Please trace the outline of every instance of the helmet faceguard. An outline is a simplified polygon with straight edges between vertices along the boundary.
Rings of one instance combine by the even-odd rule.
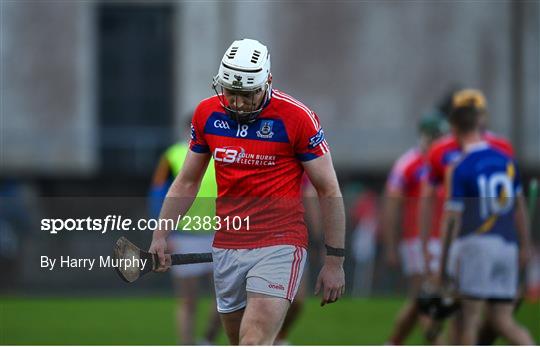
[[[252,91],[229,89],[217,81],[217,80],[214,76],[213,88],[216,93],[222,106],[230,117],[239,123],[244,124],[250,123],[256,120],[257,117],[263,109],[270,97],[271,84],[268,81],[262,88],[258,88]],[[243,109],[239,109],[234,105],[238,105],[243,104]],[[233,104],[229,103],[229,99],[234,100]],[[260,96],[261,94],[264,94],[261,100]],[[239,101],[240,98],[242,102]]]
[[[257,41],[249,39],[236,40],[227,50],[221,62],[218,74],[214,76],[212,86],[217,95],[222,106],[230,117],[240,123],[249,123],[254,122],[267,103],[271,96],[270,56],[266,47]]]

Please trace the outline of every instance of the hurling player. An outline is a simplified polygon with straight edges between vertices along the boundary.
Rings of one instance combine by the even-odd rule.
[[[447,265],[453,268],[450,272],[457,282],[457,289],[461,299],[461,309],[459,314],[460,330],[458,336],[458,343],[468,345],[476,345],[482,320],[483,307],[487,309],[486,318],[500,335],[513,344],[526,345],[534,344],[527,330],[520,326],[513,317],[514,300],[517,294],[519,266],[527,261],[530,240],[527,213],[517,167],[512,157],[487,141],[481,126],[486,110],[484,97],[478,91],[465,91],[454,95],[454,106],[449,119],[454,134],[463,152],[459,159],[450,164],[445,178],[448,196],[446,201],[442,227],[444,248],[439,277],[446,280]],[[457,247],[450,254],[450,243],[456,238]]]
[[[426,264],[423,255],[417,220],[418,216],[418,203],[422,177],[425,173],[425,154],[431,143],[443,134],[446,125],[442,115],[438,112],[431,112],[420,119],[419,127],[420,137],[418,145],[408,150],[396,161],[388,178],[386,186],[383,229],[385,240],[385,251],[387,263],[394,268],[398,263],[398,253],[400,256],[403,272],[407,278],[409,286],[409,294],[412,299],[408,301],[399,313],[389,343],[400,346],[411,332],[420,317],[420,313],[416,298],[426,270],[425,266],[430,266],[432,271],[436,271],[438,263]],[[440,253],[440,246],[438,235],[433,235],[429,243],[429,249],[437,260]],[[401,240],[399,244],[399,252],[396,242],[398,217],[401,216]]]
[[[288,94],[272,89],[269,54],[266,46],[255,40],[245,39],[233,42],[224,54],[213,84],[216,95],[200,102],[193,115],[190,148],[181,171],[171,186],[161,212],[161,218],[175,218],[185,212],[197,194],[201,179],[212,155],[214,159],[218,192],[216,215],[219,219],[213,244],[214,280],[218,311],[231,344],[273,344],[300,283],[306,258],[307,236],[301,199],[301,180],[304,170],[317,191],[320,201],[327,252],[325,262],[317,280],[316,292],[322,291],[322,305],[334,302],[343,295],[345,278],[343,268],[345,232],[343,201],[327,144],[318,118],[314,112]],[[158,270],[163,272],[169,267],[165,263],[166,238],[170,230],[155,230],[150,251],[158,254],[162,265]]]

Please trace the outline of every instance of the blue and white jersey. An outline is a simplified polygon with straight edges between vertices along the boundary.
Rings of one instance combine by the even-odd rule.
[[[521,186],[518,169],[515,163],[510,157],[491,147],[486,142],[480,142],[466,149],[462,157],[454,166],[449,168],[447,175],[448,192],[449,196],[446,205],[446,209],[462,211],[462,223],[458,238],[474,233],[484,235],[498,235],[509,242],[517,243],[517,237],[514,219],[514,213],[516,202],[516,196],[521,193]]]

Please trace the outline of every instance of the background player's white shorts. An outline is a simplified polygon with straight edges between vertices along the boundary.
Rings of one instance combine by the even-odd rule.
[[[517,293],[518,279],[518,247],[515,243],[511,243],[496,235],[483,235],[473,234],[459,239],[457,244],[453,245],[449,257],[449,273],[456,278],[460,294],[479,299],[514,299]]]
[[[421,274],[424,274],[426,269],[420,238],[416,236],[416,238],[407,239],[402,241],[399,246],[403,271],[406,276]],[[431,257],[429,266],[430,272],[438,272],[440,264],[441,248],[439,239],[430,238],[428,242],[428,251]]]
[[[287,245],[274,246],[251,249],[229,249],[213,248],[214,280],[218,312],[223,313],[233,312],[245,307],[247,302],[247,292],[259,293],[287,299],[292,302],[300,284],[306,260],[306,250],[302,247]]]
[[[192,234],[180,232],[174,232],[170,240],[173,250],[172,248],[173,253],[203,253],[212,252],[212,245],[214,234]],[[178,265],[171,267],[173,277],[178,278],[184,278],[200,276],[211,274],[213,270],[213,266],[212,263],[200,263],[196,264]]]

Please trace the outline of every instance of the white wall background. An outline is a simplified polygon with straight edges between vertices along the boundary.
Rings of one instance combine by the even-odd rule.
[[[275,86],[296,97],[314,109],[322,120],[339,169],[386,171],[396,157],[415,142],[416,121],[451,84],[481,88],[488,96],[491,128],[508,137],[520,136],[518,151],[527,166],[540,169],[539,9],[538,2],[523,2],[521,29],[523,64],[517,80],[513,62],[513,4],[509,1],[475,1],[465,2],[443,1],[383,1],[245,2],[184,1],[175,3],[177,17],[176,34],[176,128],[201,99],[212,94],[210,83],[224,51],[234,39],[245,37],[258,38],[270,48]],[[2,1],[1,6],[1,67],[2,166],[7,170],[47,173],[77,172],[84,175],[95,168],[97,154],[93,48],[95,44],[95,2],[89,1]],[[522,93],[517,101],[512,97],[516,80],[520,81]],[[515,130],[516,102],[522,111],[520,128]]]

